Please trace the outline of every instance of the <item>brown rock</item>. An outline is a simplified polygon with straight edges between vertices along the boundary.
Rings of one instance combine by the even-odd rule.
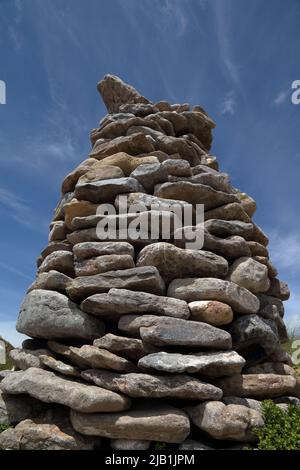
[[[217,385],[223,390],[224,396],[253,397],[263,399],[272,398],[287,395],[294,395],[296,388],[296,378],[288,375],[264,374],[247,374],[245,375],[237,375],[218,380]]]
[[[230,306],[224,303],[217,301],[206,301],[197,301],[189,303],[189,308],[191,312],[191,320],[201,321],[215,326],[219,326],[228,324],[232,322],[233,318],[233,312]]]
[[[113,155],[119,152],[123,152],[128,153],[132,155],[137,155],[143,153],[149,153],[154,150],[154,147],[150,140],[142,133],[137,133],[127,136],[119,137],[111,141],[102,142],[97,146],[97,141],[90,155],[90,157],[100,160],[102,160],[106,157]]]

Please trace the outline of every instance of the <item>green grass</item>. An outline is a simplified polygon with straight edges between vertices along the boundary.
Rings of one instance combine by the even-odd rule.
[[[5,424],[0,424],[0,434],[4,431],[10,428],[10,426]]]
[[[264,428],[256,429],[255,432],[259,440],[257,448],[259,450],[300,450],[300,408],[294,405],[289,405],[287,411],[282,410],[270,400],[265,400],[262,404],[262,408],[265,424]]]

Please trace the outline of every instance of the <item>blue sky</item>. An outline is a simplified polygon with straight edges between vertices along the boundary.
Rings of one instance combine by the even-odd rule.
[[[294,325],[300,312],[300,220],[299,215],[300,187],[300,107],[291,103],[291,83],[300,78],[300,0],[177,0],[0,0],[0,78],[7,84],[7,105],[0,105],[0,214],[1,218],[0,245],[0,333],[17,344],[20,339],[14,331],[14,324],[25,290],[35,275],[35,259],[47,242],[48,226],[59,195],[60,185],[64,176],[88,155],[90,148],[88,134],[106,112],[96,90],[96,82],[107,73],[117,74],[153,101],[164,99],[177,103],[201,104],[217,122],[212,153],[218,157],[222,171],[230,172],[233,184],[254,197],[259,205],[255,220],[270,236],[271,257],[279,269],[280,277],[289,282],[292,293],[291,299],[286,303],[286,319]]]

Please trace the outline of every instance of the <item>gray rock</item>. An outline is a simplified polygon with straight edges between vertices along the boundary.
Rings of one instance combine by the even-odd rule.
[[[130,407],[130,403],[129,399],[114,392],[108,391],[92,385],[88,385],[65,378],[59,377],[53,373],[41,369],[31,368],[24,371],[14,372],[2,381],[1,388],[3,392],[14,395],[27,394],[45,403],[55,403],[67,406],[75,410],[86,413],[101,412],[111,412],[124,410]]]
[[[87,259],[105,255],[128,255],[134,258],[134,250],[133,246],[126,242],[85,242],[74,245],[73,249],[74,255],[76,261],[82,261]]]
[[[283,301],[288,300],[290,296],[290,292],[287,283],[279,280],[275,278],[274,278],[272,279],[271,280],[271,284],[269,289],[266,293],[266,295],[272,296],[277,298]]]
[[[257,428],[261,428],[264,424],[261,414],[255,410],[241,405],[225,405],[224,403],[215,401],[208,401],[195,407],[191,407],[186,409],[193,423],[199,428],[213,438],[219,440],[230,440],[246,442],[255,442],[257,438],[254,431]]]
[[[39,358],[42,364],[46,367],[50,369],[63,375],[69,376],[72,377],[80,377],[80,373],[79,369],[69,364],[67,364],[54,358],[50,356],[45,355],[41,355]]]
[[[168,283],[174,279],[188,277],[192,275],[197,276],[209,276],[222,277],[226,275],[228,268],[228,264],[225,259],[212,253],[204,251],[188,250],[184,250],[169,243],[154,243],[144,248],[139,254],[137,260],[137,266],[156,266],[163,278]]]
[[[148,355],[139,360],[138,365],[141,369],[148,370],[152,370],[171,373],[199,373],[202,375],[210,377],[217,377],[238,374],[242,369],[245,364],[245,360],[237,353],[233,351],[227,351],[225,352],[211,352],[195,353],[186,355],[175,353],[160,352]]]
[[[138,267],[132,269],[112,271],[105,273],[92,276],[88,276],[76,278],[72,282],[67,288],[67,292],[71,299],[78,300],[86,298],[94,294],[108,292],[111,288],[135,290],[159,295],[163,295],[165,292],[165,287],[164,282],[156,267]]]
[[[223,397],[222,402],[227,405],[241,405],[255,410],[260,413],[262,413],[262,402],[254,399],[248,398],[235,397],[225,396],[227,397]]]
[[[231,282],[212,278],[187,278],[185,279],[176,279],[171,282],[168,289],[168,296],[181,299],[190,302],[200,300],[217,300],[229,304],[235,312],[242,314],[255,313],[259,311],[259,299],[246,289]]]
[[[167,171],[162,164],[144,164],[140,165],[132,172],[130,176],[138,181],[147,192],[153,193],[154,187],[157,184],[162,183],[168,180],[168,175]]]
[[[78,200],[83,199],[95,203],[106,203],[113,202],[115,198],[118,194],[123,194],[135,192],[144,192],[144,189],[141,185],[135,178],[128,177],[114,179],[100,180],[88,182],[78,182],[75,189],[75,195]]]
[[[225,173],[220,173],[218,172],[215,174],[208,172],[195,175],[189,178],[190,182],[204,185],[209,186],[215,190],[226,193],[232,193],[232,188],[230,184],[228,175]]]
[[[292,367],[287,364],[279,362],[266,362],[253,366],[244,368],[243,370],[243,374],[267,374],[288,375],[296,375],[296,371]]]
[[[157,112],[158,112],[158,110],[155,106],[151,104],[137,103],[125,103],[127,104],[123,104],[119,107],[121,112],[131,113],[137,116],[141,117],[145,117],[150,114],[151,115],[152,115]]]
[[[21,370],[25,370],[31,367],[43,367],[40,360],[40,355],[48,355],[52,354],[46,349],[29,350],[17,348],[12,350],[11,350],[9,354],[14,366]]]
[[[73,279],[60,272],[53,270],[48,271],[50,272],[45,272],[38,274],[36,280],[32,283],[27,292],[29,292],[35,289],[53,290],[61,293],[65,293],[67,287],[72,280]]]
[[[186,414],[180,410],[157,402],[153,405],[150,401],[145,408],[136,406],[125,413],[91,414],[71,412],[71,421],[74,429],[82,434],[107,437],[113,439],[125,439],[129,437],[132,439],[176,443],[182,443],[190,433],[190,425],[189,420]]]
[[[172,211],[176,210],[176,208],[181,208],[181,211],[185,207],[190,208],[191,206],[189,203],[183,200],[171,199],[162,198],[142,193],[130,193],[127,198],[127,202],[128,206],[137,205],[141,207],[141,211],[151,210]],[[116,208],[120,210],[120,207],[122,207],[122,201],[118,195],[115,201]]]
[[[190,315],[188,304],[184,301],[163,296],[159,296],[145,292],[140,292],[124,289],[117,289],[111,288],[108,293],[92,295],[82,302],[81,307],[83,311],[111,321],[119,319],[121,315],[132,313],[144,313],[156,315],[163,315],[178,318],[183,318],[187,319]]]
[[[268,356],[274,352],[279,345],[279,341],[277,329],[275,323],[271,320],[264,319],[258,315],[247,315],[238,318],[230,325],[227,328],[232,336],[233,344],[234,349],[240,352],[247,360],[248,365],[255,364],[260,361],[265,360]]]
[[[17,323],[17,331],[32,337],[49,339],[60,338],[79,338],[92,340],[104,334],[104,324],[99,320],[86,314],[79,309],[77,305],[72,302],[64,295],[56,292],[36,289],[30,292],[25,298],[22,305]]]
[[[151,315],[145,315],[141,316],[133,315],[125,315],[120,318],[118,328],[121,330],[133,335],[140,334],[142,340],[155,346],[170,346],[174,345],[186,347],[201,347],[213,349],[230,349],[232,345],[230,334],[213,326],[204,323],[163,316],[159,317]]]
[[[12,372],[12,370],[0,370],[0,382]]]
[[[248,397],[254,397],[260,399],[265,399],[287,395],[295,395],[296,389],[296,380],[295,376],[270,374],[249,374],[245,375],[235,375],[231,377],[222,378],[217,380],[217,384],[223,391],[225,396]]]
[[[109,333],[101,338],[94,340],[94,345],[101,349],[105,349],[115,354],[126,358],[130,360],[137,361],[142,357],[152,352],[156,352],[157,348],[145,343],[140,339],[117,336],[111,333]]]
[[[279,299],[275,297],[264,294],[258,294],[257,296],[260,302],[261,311],[262,310],[266,307],[272,306],[271,307],[275,306],[276,307],[278,311],[280,316],[283,317],[284,315],[284,306],[282,300]]]
[[[191,166],[187,160],[169,159],[166,160],[161,163],[166,170],[167,174],[176,176],[187,177],[191,176],[192,174]]]
[[[268,270],[266,266],[256,261],[252,258],[248,257],[243,257],[234,261],[230,268],[228,275],[228,280],[232,281],[240,286],[245,288],[254,293],[260,293],[268,291],[270,285],[270,281],[268,275]]]
[[[79,348],[75,347],[69,347],[69,357],[72,363],[81,367],[88,368],[97,368],[110,369],[115,371],[126,372],[131,372],[136,370],[136,366],[128,360],[122,357],[116,355],[105,349],[101,349],[96,346],[88,345],[84,345]]]
[[[164,183],[155,189],[154,196],[171,199],[180,199],[186,201],[191,204],[205,204],[205,210],[210,210],[223,205],[237,201],[237,199],[234,195],[218,191],[208,186],[202,184],[192,183],[188,181],[180,181],[172,183]]]
[[[0,389],[0,424],[7,425],[14,425],[27,418],[36,416],[43,411],[43,404],[33,398],[26,396],[16,396],[3,393]],[[12,372],[9,375],[16,373]],[[6,378],[8,378],[7,374]]]
[[[227,220],[215,219],[205,220],[205,228],[213,235],[217,237],[226,238],[230,236],[238,236],[242,237],[246,240],[251,240],[253,233],[253,224],[240,221],[241,220]]]
[[[81,376],[85,379],[94,383],[100,387],[128,395],[133,398],[162,398],[166,397],[171,398],[191,400],[219,400],[222,396],[222,391],[213,385],[209,384],[187,375],[156,376],[142,373],[120,374],[99,370],[88,370],[82,372]]]
[[[53,270],[58,271],[68,276],[74,277],[73,253],[67,251],[59,250],[53,252],[46,257],[42,263],[39,268],[39,273],[48,272]]]
[[[206,250],[211,251],[226,258],[232,259],[239,258],[245,256],[250,256],[251,252],[244,238],[236,235],[225,238],[220,238],[212,234],[206,229],[204,233],[204,243],[203,248]]]
[[[57,413],[58,417],[50,420],[48,417],[42,418],[27,419],[18,424],[14,429],[9,429],[0,434],[0,449],[7,450],[88,450],[93,450],[97,444],[97,439],[82,436],[74,431],[67,417],[62,417]]]

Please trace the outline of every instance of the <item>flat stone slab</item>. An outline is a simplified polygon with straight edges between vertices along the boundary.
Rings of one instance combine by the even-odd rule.
[[[229,220],[213,219],[205,221],[205,228],[212,234],[218,237],[225,238],[232,236],[238,236],[242,237],[246,240],[251,240],[254,232],[254,227],[252,223],[248,223],[237,220]]]
[[[154,195],[158,197],[173,199],[173,198],[180,199],[192,204],[204,204],[206,210],[210,210],[223,205],[235,202],[238,200],[234,194],[230,194],[219,191],[217,191],[209,186],[202,184],[193,183],[186,181],[179,181],[172,183],[163,183],[155,191]]]
[[[80,413],[71,411],[71,421],[74,429],[82,434],[106,437],[113,439],[125,439],[129,437],[132,439],[174,443],[182,443],[190,433],[190,424],[187,415],[182,411],[167,405],[149,403],[145,408],[136,406],[125,413],[93,414]]]
[[[80,370],[77,368],[69,364],[67,364],[54,358],[50,356],[45,355],[41,355],[40,358],[41,363],[46,367],[50,369],[63,375],[69,376],[72,377],[80,377]]]
[[[171,282],[168,289],[168,296],[181,299],[190,302],[201,300],[214,300],[224,302],[231,306],[234,312],[242,314],[253,313],[257,313],[259,309],[260,303],[256,296],[246,289],[231,282],[213,278],[187,278],[185,279],[176,279]]]
[[[129,255],[103,255],[97,257],[88,259],[83,261],[75,261],[74,265],[76,277],[94,275],[114,270],[129,269],[134,268],[135,264],[133,258]]]
[[[218,384],[224,393],[224,396],[247,397],[254,397],[260,399],[264,399],[290,395],[292,396],[296,394],[296,389],[297,381],[295,377],[288,375],[266,374],[249,374],[245,375],[237,375],[229,378],[219,379]]]
[[[98,368],[111,369],[116,371],[127,372],[131,372],[136,370],[136,366],[131,362],[124,358],[116,355],[105,349],[101,349],[96,346],[86,345],[79,348],[73,347],[69,347],[70,355],[70,359],[76,364],[81,367]]]
[[[194,424],[211,437],[218,440],[231,440],[245,442],[254,442],[258,439],[253,430],[264,426],[264,420],[259,412],[243,405],[237,405],[233,404],[227,405],[221,402],[215,401],[209,401],[194,407],[188,407],[186,410]]]
[[[224,352],[211,352],[190,354],[186,355],[175,353],[160,352],[151,354],[140,359],[138,363],[139,368],[146,370],[173,373],[198,373],[205,376],[212,377],[217,377],[234,375],[240,373],[246,361],[237,353],[233,351]]]
[[[178,248],[170,243],[160,242],[154,243],[142,249],[137,258],[137,266],[156,266],[163,278],[168,283],[176,278],[181,278],[193,276],[214,277],[223,277],[227,274],[228,268],[228,264],[225,259],[210,252]]]
[[[76,261],[82,261],[91,258],[106,255],[128,255],[134,258],[134,249],[132,245],[127,242],[82,242],[84,243],[75,244],[73,248],[74,256]]]
[[[160,317],[144,315],[143,316],[129,315],[124,315],[120,320],[118,326],[120,330],[125,331],[130,334],[140,333],[142,340],[155,346],[170,346],[174,345],[192,347],[201,347],[213,349],[230,349],[232,345],[231,337],[229,333],[208,324],[164,316]]]
[[[62,338],[74,338],[92,340],[104,334],[104,324],[98,319],[87,314],[80,310],[76,304],[71,301],[64,295],[60,293],[46,290],[37,289],[28,293],[23,301],[17,323],[17,331],[35,338],[53,339]]]
[[[71,284],[67,288],[68,295],[74,300],[78,300],[86,298],[94,294],[107,292],[112,288],[125,289],[141,291],[159,295],[163,295],[165,292],[165,284],[158,271],[155,267],[140,267],[131,269],[112,271],[92,276],[79,277],[73,280]]]
[[[177,208],[181,208],[181,211],[185,207],[191,208],[191,206],[189,203],[183,200],[161,198],[143,193],[130,193],[127,197],[127,202],[128,206],[133,205],[137,205],[141,208],[141,212],[148,210],[173,211]],[[117,196],[115,202],[115,206],[120,210],[123,201],[120,198],[120,196]]]
[[[207,210],[204,215],[205,221],[211,219],[218,219],[228,221],[234,220],[238,220],[247,223],[251,223],[251,219],[240,203],[234,202],[215,208],[216,209]]]
[[[136,133],[129,136],[124,136],[113,139],[113,141],[108,141],[101,143],[94,148],[91,153],[90,157],[100,160],[102,160],[107,157],[118,153],[119,152],[126,152],[130,154],[135,155],[143,153],[148,153],[154,150],[154,147],[144,134],[140,133]]]
[[[157,295],[125,289],[119,289],[111,288],[108,293],[102,294],[96,294],[85,299],[81,305],[82,310],[89,313],[111,321],[119,319],[121,315],[132,313],[144,313],[156,315],[162,315],[179,318],[187,319],[190,315],[188,306],[185,301]]]
[[[143,187],[135,178],[129,177],[121,178],[101,180],[87,182],[78,182],[75,189],[75,194],[76,198],[86,200],[95,203],[106,203],[113,202],[115,198],[118,194],[130,193],[135,192],[143,192],[145,191]]]
[[[94,345],[101,349],[105,349],[113,353],[134,361],[138,360],[142,357],[152,352],[156,352],[158,350],[153,346],[143,342],[142,340],[135,338],[131,338],[120,336],[115,335],[110,332],[101,338],[94,340]]]
[[[106,389],[122,393],[133,398],[161,398],[165,397],[172,398],[190,400],[219,400],[223,394],[221,390],[213,385],[206,383],[188,375],[158,376],[140,373],[118,374],[101,370],[88,370],[82,372],[81,375],[84,379]]]
[[[41,355],[51,355],[50,351],[46,349],[28,350],[24,348],[17,348],[10,351],[9,354],[14,366],[18,369],[25,370],[31,367],[43,367],[40,358]]]
[[[73,409],[84,413],[103,412],[111,412],[124,410],[130,407],[130,400],[126,397],[99,387],[88,385],[65,378],[59,377],[53,373],[41,369],[31,368],[24,371],[14,372],[4,379],[1,383],[1,388],[3,392],[10,394],[27,394],[45,403],[55,403],[67,406]]]

